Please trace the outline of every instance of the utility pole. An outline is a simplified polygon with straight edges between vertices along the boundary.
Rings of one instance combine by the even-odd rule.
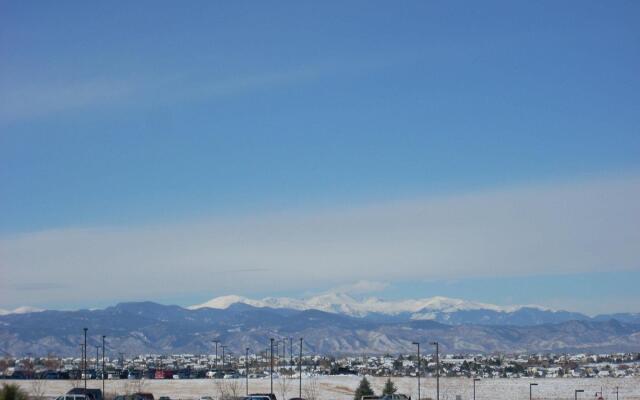
[[[289,369],[291,370],[291,374],[293,374],[293,369],[292,371],[293,365],[293,347],[292,342],[293,344],[293,338],[291,337],[289,337],[290,345],[290,360]]]
[[[106,336],[104,334],[102,337],[102,386],[103,396],[105,392],[105,340]]]
[[[420,343],[418,342],[413,342],[414,345],[417,345],[417,349],[418,365],[417,370],[418,390],[418,400],[421,400],[420,393],[421,386],[420,388],[420,369],[421,365],[420,352]],[[363,356],[363,361],[364,359],[364,354]]]
[[[274,367],[273,361],[274,363],[273,356],[273,352],[274,338],[270,338],[270,393],[273,394],[273,365]]]
[[[87,386],[86,377],[86,369],[87,349],[87,332],[88,328],[83,328],[84,332],[84,356],[83,367],[84,383],[85,395],[86,393]]]
[[[99,353],[100,345],[95,345],[96,351],[95,368],[96,374],[96,378],[97,380],[97,375],[99,359]]]
[[[538,386],[538,383],[531,383],[529,384],[530,392],[529,400],[532,400],[532,387],[534,386]]]
[[[217,373],[218,363],[218,346],[219,340],[217,339],[212,341],[214,344],[215,342],[215,369]],[[214,376],[215,378],[215,375]]]
[[[225,365],[225,348],[229,347],[227,346],[223,345],[221,346],[222,350],[222,367],[223,373],[224,375]]]
[[[619,388],[620,387],[616,386],[616,400],[619,400],[618,395],[619,397]]]
[[[82,374],[78,377],[78,379],[82,379],[83,378],[84,368],[83,366],[85,354],[84,344],[81,341],[80,345],[81,349],[81,359],[79,368],[79,372]]]
[[[244,350],[246,351],[245,358],[245,366],[246,386],[246,394],[248,397],[249,393],[248,387],[249,381],[249,366],[248,361],[249,353],[249,349],[248,347]]]
[[[437,385],[436,387],[437,391],[437,395],[436,400],[439,400],[439,379],[440,375],[439,358],[439,343],[437,342],[431,342],[431,345],[434,345],[436,349],[436,369],[437,369],[436,373]]]
[[[303,339],[301,336],[300,340],[299,357],[299,398],[302,398],[302,353],[303,343]]]
[[[480,379],[478,378],[473,378],[473,400],[476,400],[476,382],[480,381]]]
[[[276,370],[279,363],[280,354],[279,351],[279,346],[280,340],[276,340],[275,343],[275,350],[276,358],[275,362],[276,368]]]

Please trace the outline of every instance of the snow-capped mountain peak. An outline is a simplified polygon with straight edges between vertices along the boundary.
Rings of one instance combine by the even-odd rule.
[[[283,308],[298,310],[306,310],[313,309],[327,312],[359,317],[364,317],[370,314],[378,314],[394,316],[401,314],[410,314],[412,319],[435,319],[435,314],[452,313],[460,311],[467,311],[480,310],[504,313],[517,311],[524,307],[548,311],[538,306],[509,306],[505,307],[496,305],[438,296],[428,298],[399,300],[385,300],[374,297],[359,300],[347,294],[330,292],[304,299],[297,299],[285,297],[268,297],[261,300],[255,300],[240,296],[233,295],[218,297],[202,304],[189,307],[190,309],[207,308],[225,309],[236,303],[242,303],[257,307]]]
[[[23,306],[16,308],[13,310],[0,309],[0,315],[18,314],[22,314],[46,311],[44,310],[39,308],[28,306]]]
[[[209,308],[220,309],[226,309],[234,304],[241,303],[250,305],[256,307],[264,307],[266,306],[263,301],[257,300],[252,300],[248,298],[242,296],[232,295],[227,295],[214,298],[204,303],[187,307],[189,309]]]

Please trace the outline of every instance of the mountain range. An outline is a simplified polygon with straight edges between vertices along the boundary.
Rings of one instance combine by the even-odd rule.
[[[640,319],[638,314],[618,314],[589,317],[583,314],[551,310],[535,306],[501,307],[453,299],[437,298],[391,302],[375,299],[358,301],[348,296],[334,294],[305,301],[275,298],[259,300],[225,296],[200,305],[186,308],[149,302],[123,303],[103,309],[68,311],[42,311],[0,315],[0,349],[12,355],[37,354],[79,355],[83,327],[89,328],[89,345],[100,344],[102,334],[107,336],[107,352],[114,355],[120,352],[128,354],[157,353],[209,353],[213,351],[212,339],[218,339],[238,354],[247,346],[257,352],[267,347],[270,338],[304,337],[305,351],[324,354],[405,353],[413,351],[412,342],[439,341],[444,352],[537,352],[640,351]]]
[[[603,314],[591,317],[581,313],[552,309],[536,305],[503,306],[438,296],[419,299],[397,300],[385,300],[373,297],[359,300],[345,293],[327,293],[305,299],[297,299],[285,297],[269,297],[259,300],[234,295],[217,297],[204,303],[187,307],[193,310],[202,308],[225,309],[235,304],[244,304],[260,308],[303,310],[315,310],[384,322],[403,322],[419,320],[429,320],[451,325],[477,324],[488,325],[511,325],[524,326],[563,322],[572,320],[589,321],[605,321],[611,319],[632,323],[640,323],[640,313]]]

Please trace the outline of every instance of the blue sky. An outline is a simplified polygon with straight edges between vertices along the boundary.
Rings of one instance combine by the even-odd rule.
[[[0,2],[0,252],[5,295],[0,304],[6,308],[28,303],[39,306],[88,306],[142,297],[188,304],[218,295],[249,290],[264,296],[327,290],[344,280],[366,279],[368,261],[339,256],[329,260],[355,272],[346,278],[337,273],[313,283],[292,281],[283,286],[247,288],[234,279],[218,286],[217,279],[199,287],[166,288],[166,281],[158,280],[148,292],[109,288],[91,301],[66,296],[60,282],[46,290],[42,280],[61,270],[72,275],[93,263],[90,251],[75,260],[68,252],[44,250],[41,238],[55,232],[65,237],[57,248],[86,250],[87,233],[107,228],[113,241],[113,232],[170,231],[189,224],[232,224],[239,233],[253,228],[237,228],[248,220],[315,218],[329,212],[334,223],[326,232],[361,232],[372,221],[343,227],[337,215],[360,209],[421,200],[453,203],[467,197],[491,193],[492,206],[480,200],[464,209],[468,219],[458,222],[462,232],[481,219],[471,211],[505,204],[501,192],[536,190],[530,207],[537,208],[536,195],[574,201],[580,192],[596,193],[605,203],[611,198],[618,212],[595,213],[601,203],[580,204],[563,225],[563,240],[574,241],[562,258],[551,242],[540,244],[540,268],[495,267],[443,256],[442,260],[427,259],[418,246],[404,251],[416,256],[389,267],[403,273],[379,274],[374,279],[392,282],[386,297],[446,295],[504,303],[535,302],[580,307],[596,288],[609,293],[599,311],[623,309],[614,289],[640,272],[640,254],[629,244],[639,233],[627,224],[640,220],[632,200],[636,198],[640,176],[640,3],[580,1],[500,2]],[[113,262],[147,271],[183,269],[199,281],[220,271],[257,268],[241,254],[228,253],[223,267],[212,260],[205,268],[198,257],[202,248],[183,244],[175,265],[158,266],[151,245]],[[282,259],[273,255],[279,243],[289,241],[290,225],[278,225],[282,240],[269,247],[256,238],[251,250],[273,264],[269,269],[275,280],[297,268],[306,269],[307,259]],[[594,215],[603,215],[590,229],[608,229],[586,239],[580,221],[593,209]],[[497,287],[493,295],[486,290],[486,278],[528,288],[515,294]],[[465,282],[448,290],[412,282]],[[419,228],[387,220],[385,228],[401,226],[398,236]],[[513,244],[511,265],[518,250],[524,256],[525,243]],[[446,275],[452,261],[469,267]],[[558,209],[545,204],[541,215],[551,215]],[[351,248],[361,245],[355,237],[344,238]],[[589,267],[579,268],[566,260],[579,259]],[[396,248],[392,237],[388,249],[390,261]],[[576,286],[556,284],[569,276]],[[28,253],[42,254],[41,259],[28,259]],[[501,264],[497,250],[491,265]],[[305,230],[298,237],[316,238]],[[108,251],[97,247],[93,257]],[[628,300],[640,304],[640,294]]]

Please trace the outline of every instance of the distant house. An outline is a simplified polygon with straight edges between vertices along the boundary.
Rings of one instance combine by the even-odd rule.
[[[174,371],[170,370],[156,370],[155,373],[155,379],[172,379],[174,374]]]

